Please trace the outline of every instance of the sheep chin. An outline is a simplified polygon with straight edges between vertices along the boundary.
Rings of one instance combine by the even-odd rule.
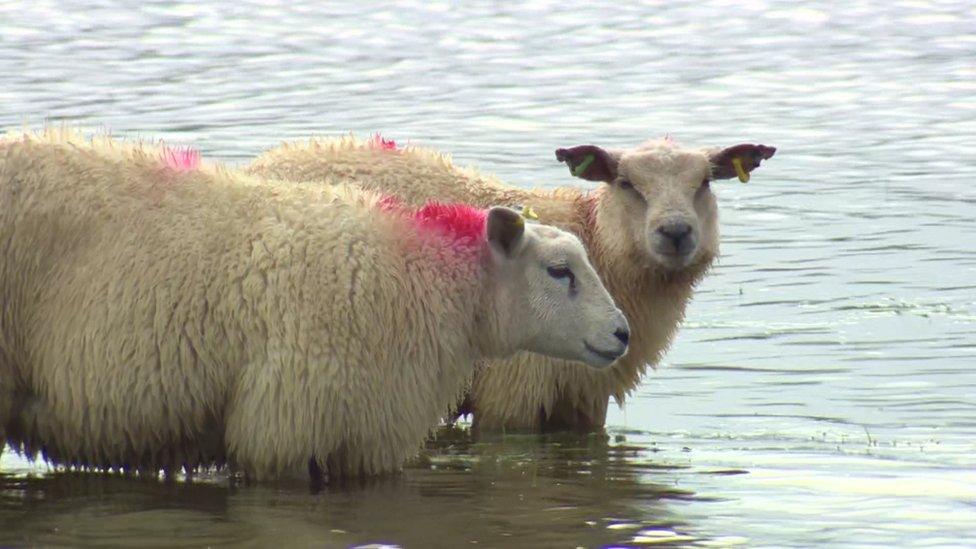
[[[691,267],[696,263],[695,259],[698,254],[698,250],[696,249],[684,254],[672,253],[667,253],[656,250],[652,250],[647,260],[648,266],[653,270],[658,270],[670,273],[675,273],[683,271]]]

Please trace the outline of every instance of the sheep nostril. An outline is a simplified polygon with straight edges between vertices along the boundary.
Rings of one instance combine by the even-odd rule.
[[[617,329],[614,333],[615,337],[625,345],[629,344],[629,331],[622,329]]]
[[[675,247],[679,247],[683,240],[691,234],[692,228],[690,224],[682,222],[671,222],[659,226],[657,230],[661,235],[669,239]]]

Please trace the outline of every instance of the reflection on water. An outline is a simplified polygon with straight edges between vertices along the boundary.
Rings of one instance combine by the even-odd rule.
[[[431,540],[444,540],[445,546],[472,542],[494,547],[517,542],[533,546],[591,546],[633,540],[636,536],[692,540],[692,528],[670,509],[670,502],[694,501],[694,493],[673,485],[670,473],[682,467],[644,462],[648,448],[607,444],[602,437],[540,439],[525,436],[474,444],[462,438],[453,442],[439,441],[400,477],[331,487],[315,495],[297,485],[226,488],[231,483],[220,475],[191,482],[164,483],[109,475],[54,473],[36,479],[14,474],[0,477],[0,516],[4,520],[0,543],[63,544],[109,543],[124,545],[142,543],[180,546],[247,542],[261,547],[287,539],[290,544],[329,546],[386,542],[409,546],[430,546]]]
[[[723,258],[699,290],[673,350],[622,410],[610,410],[610,442],[512,438],[475,444],[443,440],[402,477],[315,494],[296,486],[232,487],[221,477],[171,485],[114,477],[54,473],[7,453],[0,462],[0,543],[120,543],[145,538],[159,544],[281,543],[329,545],[380,542],[410,546],[651,544],[844,545],[964,545],[976,537],[976,152],[976,11],[967,0],[936,2],[857,0],[843,4],[702,1],[595,5],[535,0],[525,3],[361,2],[338,6],[307,2],[190,2],[85,0],[66,4],[44,0],[0,4],[0,127],[64,122],[199,146],[206,155],[241,162],[286,138],[383,130],[390,138],[432,146],[519,185],[578,184],[551,155],[556,147],[592,142],[613,148],[669,132],[681,142],[711,146],[758,140],[780,150],[748,184],[715,185],[722,211]]]

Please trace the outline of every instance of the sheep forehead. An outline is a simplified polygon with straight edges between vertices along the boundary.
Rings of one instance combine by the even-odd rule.
[[[559,248],[564,250],[577,248],[582,249],[582,244],[576,236],[572,234],[552,226],[533,223],[528,225],[530,229],[540,245],[546,248],[553,249]]]
[[[537,224],[531,224],[533,231],[539,239],[555,240],[563,238],[573,238],[570,234],[555,227],[547,225]]]
[[[619,171],[634,183],[649,183],[664,180],[698,182],[707,176],[710,170],[710,161],[702,150],[682,148],[669,141],[662,140],[647,143],[622,155],[620,160]]]

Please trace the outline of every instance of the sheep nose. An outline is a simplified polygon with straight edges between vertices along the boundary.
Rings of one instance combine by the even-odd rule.
[[[615,337],[624,345],[628,345],[629,339],[630,334],[628,330],[624,329],[617,329],[614,333]]]
[[[680,250],[682,243],[692,232],[692,228],[690,224],[679,221],[673,221],[662,224],[658,227],[657,232],[671,241],[672,244],[676,250]]]
[[[676,252],[684,253],[691,235],[691,225],[681,221],[671,221],[658,227],[657,231],[670,242]]]

